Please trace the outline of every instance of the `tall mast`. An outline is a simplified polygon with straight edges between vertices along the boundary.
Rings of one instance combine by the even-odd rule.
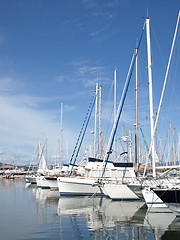
[[[96,93],[95,108],[95,119],[94,134],[94,159],[96,155],[96,134],[97,130],[96,132],[97,128],[97,111],[98,97],[98,83],[96,83]]]
[[[172,126],[170,121],[170,157],[169,162],[172,163],[173,161],[173,152],[172,139]]]
[[[176,139],[176,130],[174,127],[174,165],[176,165],[177,153]]]
[[[129,140],[130,150],[129,153],[130,151],[129,158],[131,163],[132,161],[132,135],[131,130],[130,128],[129,135]]]
[[[178,131],[178,147],[177,160],[179,163],[179,159],[180,145],[180,133]]]
[[[135,164],[137,165],[139,162],[139,133],[138,116],[138,55],[136,55],[135,72],[135,97],[136,101],[135,116],[135,123],[136,121],[135,126],[136,130],[135,137]],[[137,47],[136,49],[136,54],[137,52]]]
[[[149,150],[148,159],[152,148],[152,144],[154,137],[155,131],[156,133],[157,124],[159,117],[161,107],[164,94],[167,81],[167,79],[168,75],[171,62],[174,46],[176,38],[179,22],[180,16],[180,12],[179,10],[178,17],[175,30],[172,44],[169,58],[166,72],[164,82],[162,91],[160,100],[158,109],[156,118],[155,125],[153,132],[153,139],[151,140],[151,144]],[[143,176],[145,176],[146,169],[147,165],[147,161],[146,163]]]
[[[101,134],[101,104],[102,96],[101,95],[102,91],[100,90],[102,90],[102,86],[100,84],[99,89],[99,159],[102,159],[102,149]]]
[[[128,144],[129,138],[128,133],[126,128],[126,134],[125,139],[127,147],[127,163],[129,163],[129,148]]]
[[[60,163],[59,166],[61,170],[62,160],[62,120],[63,108],[63,104],[61,101],[61,116],[60,129]]]
[[[146,26],[147,42],[147,46],[148,64],[148,69],[149,87],[149,93],[150,111],[150,116],[151,134],[151,139],[152,143],[151,152],[152,159],[153,177],[157,176],[156,175],[155,166],[155,155],[154,140],[153,131],[154,133],[154,128],[153,111],[153,104],[152,87],[152,73],[151,64],[152,66],[151,58],[151,54],[150,37],[150,29],[149,25],[150,19],[148,18],[146,18]]]
[[[117,69],[115,69],[114,72],[114,122],[116,118],[116,81]],[[115,143],[114,147],[115,157],[115,162],[117,158],[117,145],[116,136],[115,134],[114,145]]]

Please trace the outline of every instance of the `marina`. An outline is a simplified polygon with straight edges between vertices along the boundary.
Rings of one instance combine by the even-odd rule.
[[[16,41],[12,44],[7,42],[7,46],[15,46],[14,51],[19,52],[17,65],[9,60],[6,74],[0,69],[0,87],[4,105],[0,108],[2,113],[0,120],[2,141],[0,147],[0,235],[2,240],[40,239],[49,240],[57,239],[66,240],[92,239],[125,240],[165,240],[180,239],[180,132],[178,132],[179,120],[179,80],[180,32],[179,28],[180,12],[175,4],[173,12],[168,15],[168,20],[157,14],[156,6],[151,3],[154,14],[152,18],[147,8],[147,16],[138,21],[134,13],[132,0],[128,7],[116,0],[109,3],[85,0],[78,1],[76,6],[72,0],[59,2],[55,0],[54,5],[47,1],[38,0],[37,7],[31,2],[21,5],[21,0],[16,3],[10,0],[16,7],[15,14],[21,13],[15,29],[11,22],[6,23],[7,19],[3,14],[6,35],[11,34],[22,25],[30,30],[27,40],[21,28],[19,36],[23,35],[25,39],[17,38],[23,49],[19,51]],[[15,67],[21,69],[18,80],[14,79],[14,85],[11,77],[2,77],[10,74],[16,76]],[[161,41],[158,45],[151,20],[154,19],[156,33]],[[164,54],[163,64],[159,54],[161,46]],[[28,59],[34,67],[23,65]],[[127,10],[131,9],[131,15],[125,14],[123,8]],[[34,39],[39,39],[36,51]],[[13,89],[16,94],[10,100]],[[0,62],[9,58],[4,55]],[[37,30],[31,25],[34,20]],[[24,58],[26,50],[30,55]],[[16,144],[16,151],[11,153]],[[4,9],[10,9],[4,4]],[[171,8],[166,6],[164,11]],[[92,65],[88,62],[91,57]],[[137,36],[136,43],[132,43]],[[25,70],[21,76],[23,66]],[[35,145],[34,155],[32,149]],[[21,148],[19,154],[17,148]],[[10,50],[6,47],[5,52]],[[170,7],[171,2],[167,0]],[[30,18],[25,16],[31,14]]]
[[[6,179],[0,179],[0,186],[1,195],[0,202],[0,223],[1,239],[5,240],[32,239],[120,239],[133,239],[137,240],[144,239],[179,239],[180,235],[180,219],[175,216],[172,212],[166,209],[157,209],[150,212],[143,201],[112,201],[111,199],[102,197],[59,197],[58,191],[52,191],[48,189],[39,189],[34,185],[26,184],[24,179],[18,179],[14,180]]]

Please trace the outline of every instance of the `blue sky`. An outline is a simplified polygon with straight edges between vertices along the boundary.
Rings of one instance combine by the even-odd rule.
[[[60,105],[63,101],[63,140],[64,158],[70,158],[97,81],[103,88],[102,95],[103,121],[105,139],[108,140],[110,130],[112,126],[113,78],[114,69],[117,68],[117,103],[119,100],[133,52],[141,32],[147,13],[151,19],[151,26],[153,69],[153,81],[154,113],[157,110],[174,31],[180,5],[179,1],[173,0],[159,1],[151,0],[107,0],[103,1],[91,0],[52,0],[5,0],[0,0],[0,136],[0,153],[1,161],[13,162],[16,156],[17,164],[30,163],[39,138],[43,135],[48,141],[49,155],[50,159],[58,155],[59,149],[60,121]],[[180,128],[179,115],[180,98],[179,93],[178,53],[179,49],[178,39],[170,76],[160,118],[159,129],[159,135],[165,138],[171,120],[172,126],[178,132]],[[147,74],[146,37],[144,33],[139,59],[139,103],[140,121],[148,142],[150,137],[149,124],[148,85]],[[126,129],[134,131],[135,112],[134,79],[134,74],[127,97],[121,121]],[[87,131],[86,145],[89,146],[92,138],[91,133],[94,121],[93,119]],[[122,136],[122,127],[119,127],[119,135]]]

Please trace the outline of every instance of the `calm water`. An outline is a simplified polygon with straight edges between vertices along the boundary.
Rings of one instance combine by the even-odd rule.
[[[147,239],[180,239],[180,219],[175,217],[174,213],[164,212],[148,212],[141,202],[134,201],[130,202],[120,201],[114,201],[104,198],[91,198],[87,197],[75,198],[59,198],[59,193],[55,191],[35,189],[36,187],[26,185],[24,180],[12,180],[0,179],[0,186],[1,195],[0,200],[0,239],[4,240],[41,239],[70,239],[74,240],[83,239],[138,239],[142,240]]]

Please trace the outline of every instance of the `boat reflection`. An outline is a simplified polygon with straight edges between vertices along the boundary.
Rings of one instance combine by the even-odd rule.
[[[60,197],[59,199],[57,212],[59,216],[62,215],[74,214],[75,215],[85,214],[91,211],[95,210],[95,208],[99,208],[100,205],[101,207],[102,202],[102,198],[98,197],[94,198],[90,197],[85,196],[87,197]]]
[[[93,235],[104,236],[103,234],[109,234],[113,231],[118,231],[118,237],[122,237],[128,229],[134,229],[132,235],[138,232],[138,236],[133,239],[143,239],[139,237],[145,236],[148,237],[153,236],[153,239],[159,239],[163,237],[169,231],[179,231],[178,234],[180,233],[180,221],[172,212],[167,209],[159,209],[157,208],[152,211],[148,210],[142,201],[113,201],[107,198],[76,197],[65,197],[63,198],[59,198],[58,204],[57,213],[61,220],[61,225],[64,218],[68,216],[78,221],[78,219],[83,218],[89,230]]]
[[[106,199],[106,205],[105,203],[102,207],[102,213],[106,222],[106,226],[109,227],[113,227],[119,225],[128,225],[132,224],[137,226],[138,225],[142,225],[143,221],[144,221],[144,217],[147,210],[146,206],[145,206],[144,202],[140,201],[111,201],[110,199]]]
[[[45,204],[49,203],[48,204],[57,206],[59,198],[59,191],[53,191],[49,189],[46,189],[36,188],[36,201],[41,204]]]
[[[180,218],[178,217],[176,217],[168,227],[168,228],[164,233],[161,238],[162,240],[165,239],[180,239]]]
[[[36,189],[37,186],[34,184],[29,183],[25,183],[25,189]]]
[[[114,227],[118,225],[128,225],[132,224],[137,226],[143,224],[145,215],[147,210],[143,202],[139,201],[113,201],[107,198],[101,198],[79,197],[70,197],[68,198],[59,198],[58,207],[57,212],[59,216],[71,214],[76,215],[84,215],[86,219],[89,230],[96,230],[104,228],[109,228]]]
[[[151,211],[148,210],[144,219],[144,226],[147,227],[151,228],[153,230],[155,237],[155,239],[160,239],[168,229],[168,228],[173,221],[176,217],[168,208],[152,208]]]
[[[173,231],[180,231],[180,218],[178,217],[177,219],[176,217],[168,227],[168,230]]]

